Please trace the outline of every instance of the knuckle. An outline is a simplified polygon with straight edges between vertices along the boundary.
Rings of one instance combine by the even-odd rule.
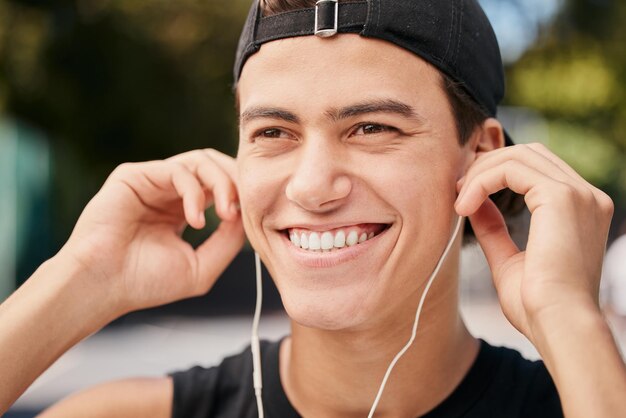
[[[204,149],[197,149],[190,152],[190,156],[195,160],[201,160],[206,159],[206,155],[207,155]]]
[[[168,173],[171,181],[175,188],[187,188],[195,186],[195,177],[192,171],[183,163],[179,161],[165,161],[163,166],[164,170]]]
[[[548,151],[548,149],[545,144],[538,142],[533,142],[528,144],[528,147],[536,151]]]
[[[506,150],[507,154],[510,155],[517,155],[517,153],[519,153],[522,148],[520,144],[515,144],[508,147],[505,147],[504,150]]]
[[[485,196],[490,194],[489,188],[490,178],[490,174],[484,172],[476,175],[472,180],[467,186],[468,190],[471,189]]]
[[[555,186],[553,188],[552,192],[560,198],[564,200],[576,200],[577,190],[572,186],[566,183],[560,182],[555,182]]]
[[[593,204],[597,201],[596,200],[594,193],[588,188],[587,187],[583,187],[579,192],[582,201],[587,204]]]
[[[198,173],[202,173],[206,178],[211,178],[214,180],[220,180],[222,173],[218,166],[214,163],[212,159],[207,159],[205,156],[205,160],[199,164],[198,163],[197,169]]]
[[[203,150],[205,155],[206,156],[215,162],[215,164],[220,165],[220,166],[225,164],[227,165],[231,165],[235,163],[235,158],[218,150],[212,148],[208,148]]]
[[[602,212],[610,217],[612,217],[615,209],[615,205],[613,201],[609,195],[602,191],[599,191],[597,198],[598,203]]]
[[[216,150],[212,148],[208,148],[201,150],[203,160],[206,161],[210,162],[213,164],[218,165],[218,162],[220,154],[219,151]]]
[[[180,161],[169,161],[166,163],[169,169],[175,174],[185,174],[190,172],[188,167],[187,166],[187,165]]]
[[[194,292],[196,296],[201,296],[207,294],[212,288],[214,284],[214,280],[212,280],[212,278],[213,274],[211,274],[209,279],[205,278],[204,280],[200,280],[197,285]]]
[[[136,165],[136,163],[130,163],[126,162],[121,164],[120,164],[112,171],[111,176],[114,177],[123,177],[127,176],[130,172],[132,172],[134,168]]]
[[[502,165],[504,170],[507,171],[515,171],[519,169],[519,167],[520,163],[517,161],[513,159],[507,159]]]
[[[179,164],[185,167],[190,171],[194,171],[198,165],[205,160],[205,155],[202,150],[192,150],[170,157],[166,161]]]
[[[188,152],[184,152],[172,156],[166,159],[166,161],[182,161],[186,160],[189,156],[190,153]]]

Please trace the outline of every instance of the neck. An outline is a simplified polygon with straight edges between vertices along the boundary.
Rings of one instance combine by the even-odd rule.
[[[394,317],[368,329],[356,331],[330,331],[308,328],[292,323],[292,336],[282,343],[280,357],[280,375],[288,398],[302,416],[337,417],[360,417],[367,416],[389,364],[410,338],[417,301],[414,305],[406,307],[403,312],[396,312]],[[468,332],[458,311],[457,266],[448,264],[434,283],[426,300],[415,341],[396,365],[388,381],[375,416],[421,416],[442,401],[456,388],[471,366],[478,352],[478,343]]]

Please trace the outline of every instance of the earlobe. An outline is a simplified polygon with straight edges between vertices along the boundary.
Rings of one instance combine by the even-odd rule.
[[[475,147],[475,153],[488,152],[505,146],[505,141],[503,128],[500,122],[494,118],[488,118],[483,123],[479,133],[477,136],[477,141]]]

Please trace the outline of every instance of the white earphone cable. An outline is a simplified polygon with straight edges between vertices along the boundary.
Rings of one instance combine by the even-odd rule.
[[[253,382],[258,411],[258,418],[264,418],[264,413],[262,397],[262,382],[261,359],[259,336],[258,331],[260,319],[262,303],[262,275],[261,264],[259,255],[255,252],[256,287],[256,304],[252,328],[251,347],[253,362]]]
[[[417,309],[410,339],[407,343],[395,356],[388,367],[380,386],[376,397],[369,413],[368,418],[372,418],[382,396],[385,387],[393,369],[399,360],[412,345],[416,337],[419,320],[425,299],[430,288],[454,242],[462,224],[462,217],[459,216],[453,233],[441,257],[434,270],[431,274],[428,280],[425,288],[423,292]]]

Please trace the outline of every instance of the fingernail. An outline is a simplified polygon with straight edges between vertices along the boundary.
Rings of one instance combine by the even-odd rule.
[[[457,200],[457,201],[461,201],[466,193],[467,189],[468,188],[463,189],[461,186]]]

